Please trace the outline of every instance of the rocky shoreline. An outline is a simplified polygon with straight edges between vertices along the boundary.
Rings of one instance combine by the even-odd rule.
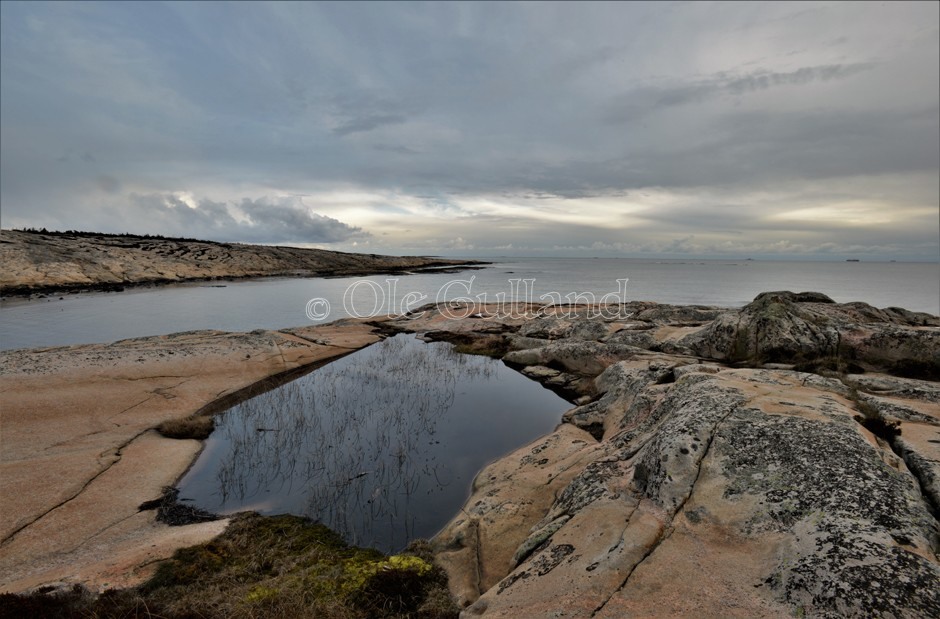
[[[741,310],[636,303],[621,307],[619,318],[587,317],[588,308],[529,308],[536,318],[499,318],[493,308],[436,308],[417,318],[393,321],[387,325],[490,353],[577,402],[555,432],[483,469],[462,512],[433,541],[465,616],[508,617],[528,616],[919,617],[940,615],[940,579],[938,521],[940,461],[940,318],[895,308],[880,310],[862,303],[836,304],[820,293],[763,293]],[[462,311],[462,321],[447,318]]]
[[[837,304],[819,293],[766,292],[742,309],[628,303],[605,316],[585,306],[429,306],[393,320],[347,321],[301,330],[239,334],[201,332],[99,345],[1,353],[4,412],[3,495],[24,497],[3,514],[0,577],[3,591],[19,591],[53,580],[107,586],[134,584],[150,573],[142,566],[191,541],[170,539],[145,556],[132,552],[171,530],[136,508],[182,471],[198,450],[198,442],[163,439],[149,429],[166,419],[188,415],[265,377],[319,362],[401,330],[455,343],[459,350],[496,356],[575,403],[555,431],[481,470],[465,507],[430,543],[437,562],[448,572],[451,592],[467,617],[567,616],[912,617],[940,616],[940,528],[940,317],[893,308],[877,309],[862,303]],[[113,499],[122,479],[113,463],[136,461],[157,472]],[[222,521],[174,528],[207,540],[226,524]],[[81,497],[94,487],[111,500],[104,508]],[[113,534],[129,523],[152,537]],[[99,519],[82,528],[73,523],[96,512]],[[122,548],[124,563],[103,561]]]
[[[52,582],[83,583],[94,589],[135,585],[151,576],[157,560],[169,557],[175,549],[208,540],[224,530],[227,519],[172,528],[156,520],[156,512],[141,505],[159,498],[187,469],[201,450],[200,440],[167,438],[154,429],[166,422],[212,414],[237,401],[381,339],[375,328],[360,321],[350,320],[307,328],[243,333],[200,331],[124,340],[113,343],[5,351],[0,354],[0,391],[3,395],[3,423],[0,480],[0,591],[20,591]]]
[[[9,297],[92,291],[116,292],[132,287],[153,286],[184,282],[232,281],[260,277],[343,277],[428,271],[443,272],[473,268],[488,263],[413,256],[398,257],[321,250],[128,235],[111,235],[92,233],[51,233],[4,230],[0,234],[0,261],[5,265],[0,277],[0,294]]]

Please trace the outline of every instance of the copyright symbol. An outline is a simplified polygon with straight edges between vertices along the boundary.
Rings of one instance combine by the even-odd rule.
[[[305,311],[306,317],[312,321],[319,321],[327,318],[330,312],[330,304],[325,298],[311,298],[306,304]]]

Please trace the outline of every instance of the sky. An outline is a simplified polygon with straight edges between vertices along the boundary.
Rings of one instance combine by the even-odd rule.
[[[940,254],[940,2],[793,3],[250,3],[0,2],[0,222],[4,228],[38,227],[173,235],[225,241],[287,244],[372,253],[477,256],[775,257],[797,259],[939,260]]]

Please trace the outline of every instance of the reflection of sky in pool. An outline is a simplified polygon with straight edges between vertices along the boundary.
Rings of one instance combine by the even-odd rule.
[[[287,513],[305,515],[338,530],[352,543],[396,551],[412,539],[431,536],[456,514],[469,494],[472,479],[486,463],[552,430],[569,405],[558,396],[493,359],[456,353],[448,343],[423,343],[410,335],[399,335],[357,352],[276,389],[242,403],[217,418],[216,428],[199,459],[179,484],[181,500],[192,500],[194,505],[220,514],[252,509],[266,514]]]

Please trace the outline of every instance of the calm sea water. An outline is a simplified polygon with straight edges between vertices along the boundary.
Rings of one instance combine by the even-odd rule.
[[[216,418],[216,427],[199,458],[178,485],[181,501],[221,514],[252,510],[265,514],[289,513],[307,516],[336,530],[350,543],[375,547],[390,553],[402,549],[411,539],[432,537],[459,509],[468,496],[473,478],[486,463],[552,430],[570,405],[558,396],[492,358],[457,354],[449,343],[423,343],[411,335],[398,335],[334,362],[307,375],[236,406]]]
[[[734,307],[746,304],[761,292],[770,290],[819,291],[840,302],[863,301],[878,307],[894,306],[940,314],[940,265],[935,263],[795,262],[714,260],[546,259],[506,259],[484,269],[456,274],[420,274],[397,277],[397,283],[388,284],[389,276],[327,279],[269,279],[218,284],[187,284],[148,289],[132,289],[119,293],[87,293],[27,301],[15,299],[0,301],[0,348],[4,349],[90,343],[198,329],[242,330],[286,328],[345,317],[344,296],[354,286],[348,310],[361,314],[399,312],[408,292],[428,296],[422,302],[486,293],[493,302],[500,293],[512,299],[514,291],[509,279],[535,279],[534,297],[554,291],[563,296],[587,291],[599,296],[619,290],[618,279],[628,279],[624,300],[644,300],[677,304],[702,304]],[[327,315],[315,321],[307,317],[306,308],[312,298],[324,298],[329,304],[329,311],[322,302],[311,308]],[[474,279],[470,287],[458,284],[447,287],[448,281]]]

